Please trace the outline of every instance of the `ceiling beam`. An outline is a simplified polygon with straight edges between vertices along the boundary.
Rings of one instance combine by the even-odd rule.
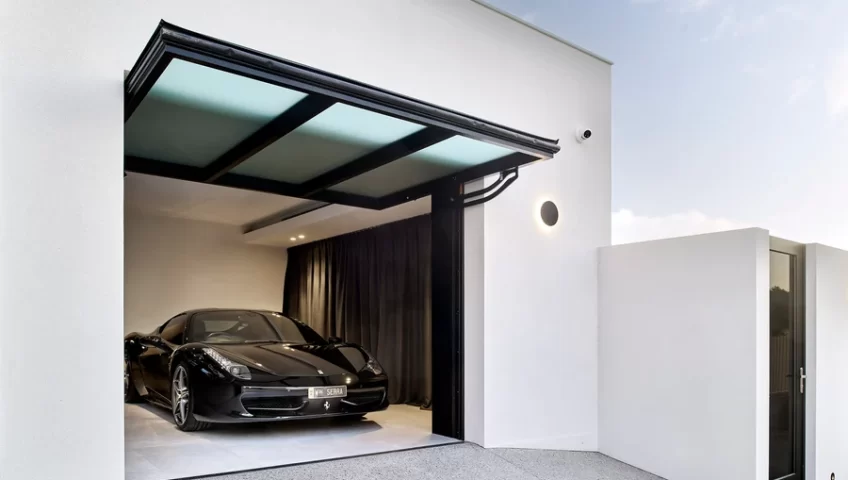
[[[301,216],[326,207],[331,204],[321,202],[308,200],[305,202],[274,213],[251,223],[243,228],[243,234],[247,234],[251,232],[259,230],[269,226],[289,220],[296,217]]]
[[[188,181],[199,182],[198,175],[199,169],[195,167],[150,159],[141,157],[125,155],[124,160],[124,165],[125,173],[129,172],[169,178]]]
[[[254,177],[229,173],[220,178],[213,184],[223,186],[258,191],[275,194],[299,198],[307,198],[302,195],[300,185]],[[322,191],[308,199],[316,200],[327,203],[333,203],[370,209],[379,209],[378,199],[361,195],[331,191]]]
[[[306,97],[271,121],[225,153],[204,168],[201,177],[205,183],[214,183],[224,175],[266,147],[288,134],[336,103],[332,98],[313,94]]]
[[[200,175],[204,169],[135,156],[124,156],[124,171],[202,183],[205,183]],[[302,190],[300,185],[249,176],[227,173],[218,178],[213,185],[250,190],[298,198],[304,198],[301,194]],[[324,191],[314,195],[309,199],[327,203],[333,203],[370,209],[379,209],[380,205],[377,199],[360,195],[331,191]]]
[[[456,135],[455,133],[438,127],[429,127],[418,131],[396,141],[364,155],[359,158],[316,177],[302,184],[303,196],[307,198],[350,179],[412,154]]]

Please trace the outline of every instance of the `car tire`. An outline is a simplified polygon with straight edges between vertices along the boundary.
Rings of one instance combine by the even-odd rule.
[[[141,403],[143,399],[135,386],[132,374],[131,363],[127,355],[125,353],[124,374],[124,392],[125,402],[130,404]]]
[[[189,369],[186,364],[180,363],[174,370],[171,379],[171,392],[172,414],[175,424],[180,430],[190,432],[208,429],[211,425],[210,423],[197,420],[193,413],[194,398],[191,386]]]

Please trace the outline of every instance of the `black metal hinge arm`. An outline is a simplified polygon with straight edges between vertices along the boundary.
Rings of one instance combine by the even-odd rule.
[[[485,203],[495,198],[508,188],[518,177],[518,167],[514,167],[500,172],[499,178],[496,182],[489,186],[480,190],[466,194],[462,196],[463,203],[463,207],[469,207]],[[493,191],[495,192],[487,196],[486,194]]]

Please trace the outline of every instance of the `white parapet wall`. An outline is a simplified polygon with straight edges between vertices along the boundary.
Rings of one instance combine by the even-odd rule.
[[[769,233],[758,228],[608,247],[601,250],[599,273],[599,450],[605,454],[671,480],[766,480],[768,475],[769,309]]]
[[[806,319],[807,364],[808,374],[806,394],[806,479],[811,480],[829,480],[834,473],[837,480],[848,478],[848,252],[826,246],[813,244],[806,247],[806,296],[807,300]]]

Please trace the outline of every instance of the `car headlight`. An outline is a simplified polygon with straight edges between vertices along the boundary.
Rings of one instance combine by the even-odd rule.
[[[376,375],[382,375],[383,371],[382,367],[374,357],[370,356],[363,370],[371,372]]]
[[[203,352],[230,374],[237,378],[245,380],[251,380],[251,375],[249,369],[244,365],[237,363],[222,355],[214,349],[206,347],[208,348],[203,348]]]

